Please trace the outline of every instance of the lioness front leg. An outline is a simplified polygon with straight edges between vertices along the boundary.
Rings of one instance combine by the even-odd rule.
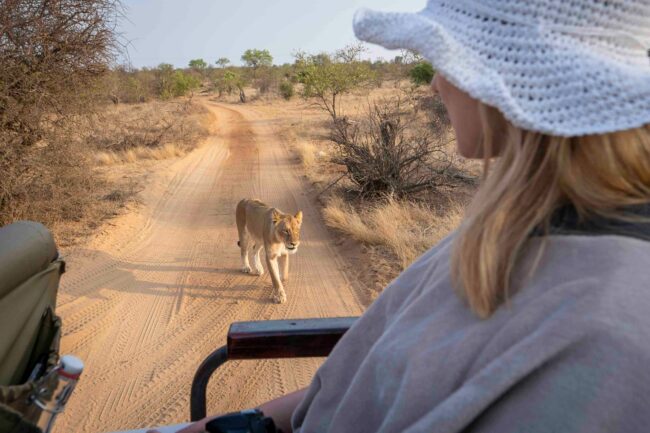
[[[259,276],[263,275],[264,271],[264,269],[261,262],[260,255],[261,250],[263,246],[261,245],[256,244],[253,248],[253,269],[252,273],[255,275],[259,275]]]
[[[288,254],[283,254],[285,255],[282,255],[278,258],[281,271],[280,279],[284,282],[288,281],[289,275],[289,258]]]
[[[281,304],[286,302],[286,295],[284,290],[283,285],[279,277],[278,260],[278,256],[271,253],[267,253],[266,256],[267,265],[271,276],[272,282],[275,292],[273,296],[273,300],[277,303]]]
[[[240,234],[240,240],[238,243],[240,247],[242,265],[241,269],[243,273],[251,273],[251,267],[250,267],[248,254],[249,242],[248,236]]]

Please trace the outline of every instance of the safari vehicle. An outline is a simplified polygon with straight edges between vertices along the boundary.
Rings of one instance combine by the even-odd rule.
[[[30,222],[16,222],[0,229],[0,433],[47,433],[52,430],[56,416],[62,412],[83,370],[82,361],[70,355],[60,356],[61,320],[55,315],[56,299],[60,278],[65,271],[65,261],[59,256],[51,233],[41,224]],[[290,320],[232,323],[228,334],[227,344],[210,354],[199,367],[192,384],[190,400],[190,419],[195,421],[206,416],[206,392],[208,381],[217,368],[229,360],[327,356],[339,339],[354,322],[355,318],[334,318],[330,319]],[[208,426],[210,431],[265,432],[276,431],[271,420],[254,411],[223,416]]]

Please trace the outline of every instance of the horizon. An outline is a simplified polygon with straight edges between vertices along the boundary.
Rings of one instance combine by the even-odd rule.
[[[311,53],[330,52],[358,41],[355,37],[352,28],[352,16],[361,6],[382,10],[418,11],[424,7],[426,0],[405,0],[399,3],[389,0],[334,0],[328,3],[309,3],[296,0],[277,0],[272,3],[261,0],[245,0],[239,3],[224,3],[207,0],[188,0],[182,3],[174,0],[125,0],[126,16],[119,24],[118,29],[127,43],[127,54],[120,56],[120,62],[139,69],[144,67],[152,68],[166,62],[177,68],[186,68],[191,59],[203,58],[211,67],[219,57],[227,57],[233,66],[242,66],[241,56],[246,49],[267,49],[273,57],[273,64],[294,63],[293,52],[304,51]],[[380,58],[390,60],[399,54],[399,50],[388,50],[372,44],[364,44],[368,49],[363,59],[376,60]]]

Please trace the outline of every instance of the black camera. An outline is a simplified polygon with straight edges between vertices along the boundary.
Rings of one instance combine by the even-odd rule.
[[[282,431],[276,428],[274,421],[269,417],[265,417],[261,411],[256,409],[227,414],[214,419],[206,424],[206,430],[210,433],[282,433]]]

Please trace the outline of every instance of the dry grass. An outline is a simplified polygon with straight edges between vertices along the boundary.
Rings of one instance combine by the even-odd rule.
[[[186,101],[156,102],[141,104],[126,104],[110,107],[95,120],[95,127],[89,135],[87,141],[96,149],[95,162],[101,165],[109,165],[134,162],[143,159],[158,160],[182,156],[197,147],[210,133],[211,115],[203,106]]]
[[[172,101],[130,105],[107,106],[98,114],[70,119],[55,131],[49,132],[37,145],[15,149],[11,147],[0,149],[0,172],[7,173],[0,181],[0,226],[21,219],[38,221],[51,228],[60,247],[70,246],[97,230],[105,220],[123,212],[126,206],[133,201],[144,177],[143,169],[139,164],[121,165],[145,159],[158,160],[181,156],[192,150],[210,133],[211,115],[201,105]]]
[[[454,204],[449,206],[442,211],[433,209],[423,204],[407,201],[400,201],[390,198],[384,201],[376,202],[358,210],[346,203],[339,196],[332,196],[323,210],[325,220],[328,225],[368,245],[378,245],[386,247],[399,259],[401,270],[409,265],[422,253],[437,243],[458,226],[462,218],[463,210],[461,204]]]
[[[95,154],[95,161],[100,165],[110,165],[128,163],[132,163],[141,160],[160,160],[183,156],[188,153],[188,149],[175,143],[167,143],[161,147],[155,148],[137,148],[119,152],[114,152],[110,151],[106,152],[100,151]]]
[[[31,220],[40,222],[52,229],[60,246],[69,245],[76,236],[87,227],[96,227],[105,216],[113,215],[131,198],[131,189],[126,179],[118,183],[109,182],[96,172],[91,149],[73,133],[48,134],[39,145],[26,148],[14,157],[6,158],[0,166],[0,171],[8,175],[0,180],[0,191],[8,191],[7,195],[0,198],[0,226],[19,220]],[[123,191],[118,200],[104,200],[104,196],[119,188]]]
[[[309,168],[313,167],[316,163],[318,158],[316,146],[311,142],[303,140],[296,141],[295,147],[301,162],[305,168]]]
[[[300,162],[310,180],[314,182],[321,181],[322,173],[328,170],[325,166],[329,164],[330,156],[329,144],[312,136],[308,127],[310,122],[300,121],[296,122],[294,118],[290,121],[282,121],[282,110],[277,110],[273,109],[272,112],[277,113],[281,123],[281,127],[279,133]],[[285,106],[291,106],[291,103],[284,103]]]

